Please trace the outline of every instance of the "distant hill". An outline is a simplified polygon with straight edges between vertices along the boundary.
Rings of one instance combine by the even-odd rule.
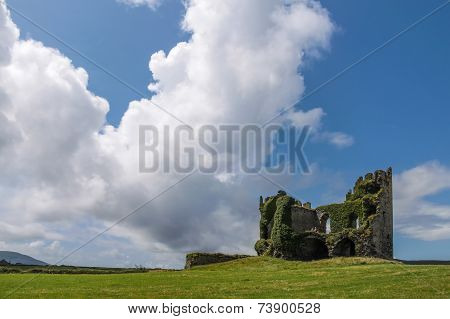
[[[47,263],[37,260],[29,256],[28,256],[14,252],[4,251],[0,251],[0,261],[4,260],[5,261],[12,265],[20,264],[25,265],[41,266],[45,266],[48,265]]]

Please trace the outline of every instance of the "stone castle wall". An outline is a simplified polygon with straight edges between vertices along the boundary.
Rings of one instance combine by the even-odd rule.
[[[196,253],[190,253],[186,255],[185,269],[191,269],[192,267],[213,264],[226,262],[238,259],[251,257],[247,255],[230,255],[219,253],[202,253],[198,252]]]
[[[389,259],[393,257],[393,215],[392,192],[392,168],[386,171],[379,170],[364,177],[358,178],[353,189],[347,194],[346,199],[343,203],[332,204],[312,209],[310,203],[302,204],[282,191],[276,195],[260,201],[261,220],[260,225],[260,240],[254,245],[258,255],[269,255],[281,258],[307,260],[338,256],[371,256]],[[329,218],[331,231],[326,234],[326,225]]]
[[[291,218],[292,224],[291,222],[292,227],[295,232],[299,232],[313,231],[320,228],[320,223],[319,218],[316,211],[297,205],[291,206]]]

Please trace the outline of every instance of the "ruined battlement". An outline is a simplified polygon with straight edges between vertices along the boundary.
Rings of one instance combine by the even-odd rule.
[[[268,255],[288,259],[310,260],[338,256],[369,256],[389,259],[393,259],[393,210],[392,187],[392,169],[390,168],[385,171],[379,170],[358,178],[352,190],[348,191],[345,202],[321,206],[313,209],[310,203],[302,203],[298,200],[287,195],[285,191],[280,191],[275,195],[264,199],[260,198],[260,239],[254,244],[258,255]]]

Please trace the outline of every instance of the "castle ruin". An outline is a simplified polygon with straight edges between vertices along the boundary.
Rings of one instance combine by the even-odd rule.
[[[254,244],[258,255],[272,256],[286,259],[311,260],[339,256],[369,256],[389,259],[393,259],[393,210],[392,187],[392,170],[390,167],[387,171],[379,170],[358,179],[353,189],[347,193],[344,203],[325,205],[313,209],[310,203],[302,203],[294,198],[289,196],[283,191],[279,191],[277,195],[269,197],[264,200],[260,197],[260,239]]]

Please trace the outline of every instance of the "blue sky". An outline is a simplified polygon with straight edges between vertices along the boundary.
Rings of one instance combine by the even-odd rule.
[[[330,131],[343,131],[355,138],[354,146],[342,149],[334,149],[321,143],[310,142],[305,149],[310,161],[317,163],[327,172],[339,177],[339,185],[320,185],[299,190],[303,196],[317,205],[324,203],[323,188],[344,191],[351,187],[354,180],[363,173],[392,166],[396,174],[432,161],[438,161],[444,167],[450,167],[450,64],[448,60],[450,53],[450,7],[447,7],[367,59],[301,103],[299,107],[305,110],[321,107],[327,113],[323,125]],[[147,88],[152,79],[148,66],[150,56],[159,49],[167,52],[179,42],[187,40],[190,35],[180,30],[180,22],[184,13],[184,7],[179,0],[166,0],[155,11],[145,7],[130,7],[111,0],[82,1],[50,0],[41,1],[9,0],[9,4],[106,68],[147,96],[151,96]],[[309,61],[302,69],[306,86],[306,94],[378,46],[428,13],[443,2],[438,0],[364,1],[323,1],[322,5],[327,8],[338,28],[332,38],[330,49],[317,60]],[[107,121],[117,127],[130,102],[140,97],[16,14],[12,13],[13,20],[21,30],[21,37],[42,41],[47,46],[57,48],[77,66],[83,67],[89,74],[89,90],[109,100],[110,110]],[[395,257],[411,259],[450,259],[450,239],[426,241],[397,233],[395,237]],[[444,189],[427,198],[435,203],[450,206],[450,192]]]

